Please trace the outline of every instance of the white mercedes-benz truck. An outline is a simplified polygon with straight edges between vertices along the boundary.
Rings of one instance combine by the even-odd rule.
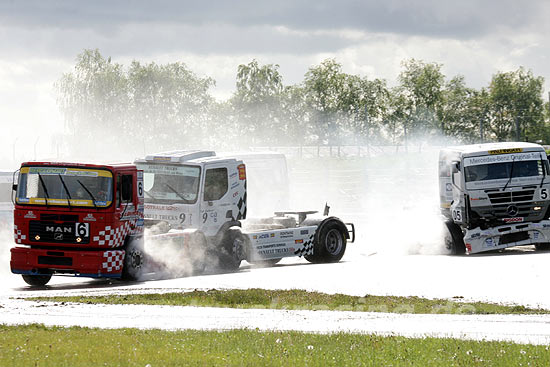
[[[441,149],[439,159],[439,174],[440,206],[448,230],[445,240],[445,246],[451,254],[471,254],[502,249],[514,246],[533,245],[539,250],[546,250],[550,248],[550,222],[549,218],[550,192],[550,169],[546,153],[543,147],[537,144],[517,142],[506,142],[459,146]]]

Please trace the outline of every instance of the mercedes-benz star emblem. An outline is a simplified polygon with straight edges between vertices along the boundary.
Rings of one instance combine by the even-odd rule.
[[[507,212],[509,216],[514,217],[518,214],[519,210],[518,209],[515,205],[511,205],[507,207]]]

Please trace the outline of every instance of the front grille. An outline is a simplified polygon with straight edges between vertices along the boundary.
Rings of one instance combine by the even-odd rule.
[[[502,236],[501,236],[499,244],[507,244],[516,242],[529,239],[529,235],[528,232],[518,232],[514,233],[506,234]]]
[[[76,238],[75,231],[76,233],[75,223],[68,222],[60,223],[45,221],[29,221],[29,239],[33,242],[42,242],[65,243],[76,243]],[[89,243],[89,237],[81,237],[81,242],[78,244],[85,244]],[[37,240],[37,235],[39,239]]]
[[[78,215],[66,214],[53,214],[47,213],[49,214],[41,214],[39,218],[43,221],[54,221],[73,222],[78,222]]]
[[[490,200],[491,204],[495,205],[496,204],[505,204],[522,202],[527,201],[532,201],[534,195],[535,189],[524,190],[503,192],[489,192],[487,193]]]

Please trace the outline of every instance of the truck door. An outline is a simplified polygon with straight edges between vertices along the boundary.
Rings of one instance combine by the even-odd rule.
[[[211,236],[215,235],[224,223],[233,220],[231,213],[231,199],[229,193],[229,178],[228,167],[223,165],[213,165],[205,167],[203,191],[202,192],[200,213],[201,227],[207,236]]]

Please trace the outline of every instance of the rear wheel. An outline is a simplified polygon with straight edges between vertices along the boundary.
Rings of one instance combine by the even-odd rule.
[[[53,275],[22,275],[23,280],[28,284],[32,286],[43,286],[47,284],[50,280],[52,276]]]
[[[445,234],[444,240],[446,253],[450,255],[460,255],[466,252],[462,231],[459,226],[455,223],[451,221],[446,221],[445,223],[447,230]]]
[[[347,241],[346,236],[342,229],[342,226],[338,221],[332,220],[321,225],[319,235],[315,237],[314,249],[312,255],[306,255],[305,257],[308,261],[316,263],[331,263],[340,261],[345,252]]]
[[[129,240],[125,248],[125,254],[121,279],[128,281],[134,281],[139,279],[142,275],[144,270],[145,260],[145,254],[143,248],[143,238],[134,238]]]

